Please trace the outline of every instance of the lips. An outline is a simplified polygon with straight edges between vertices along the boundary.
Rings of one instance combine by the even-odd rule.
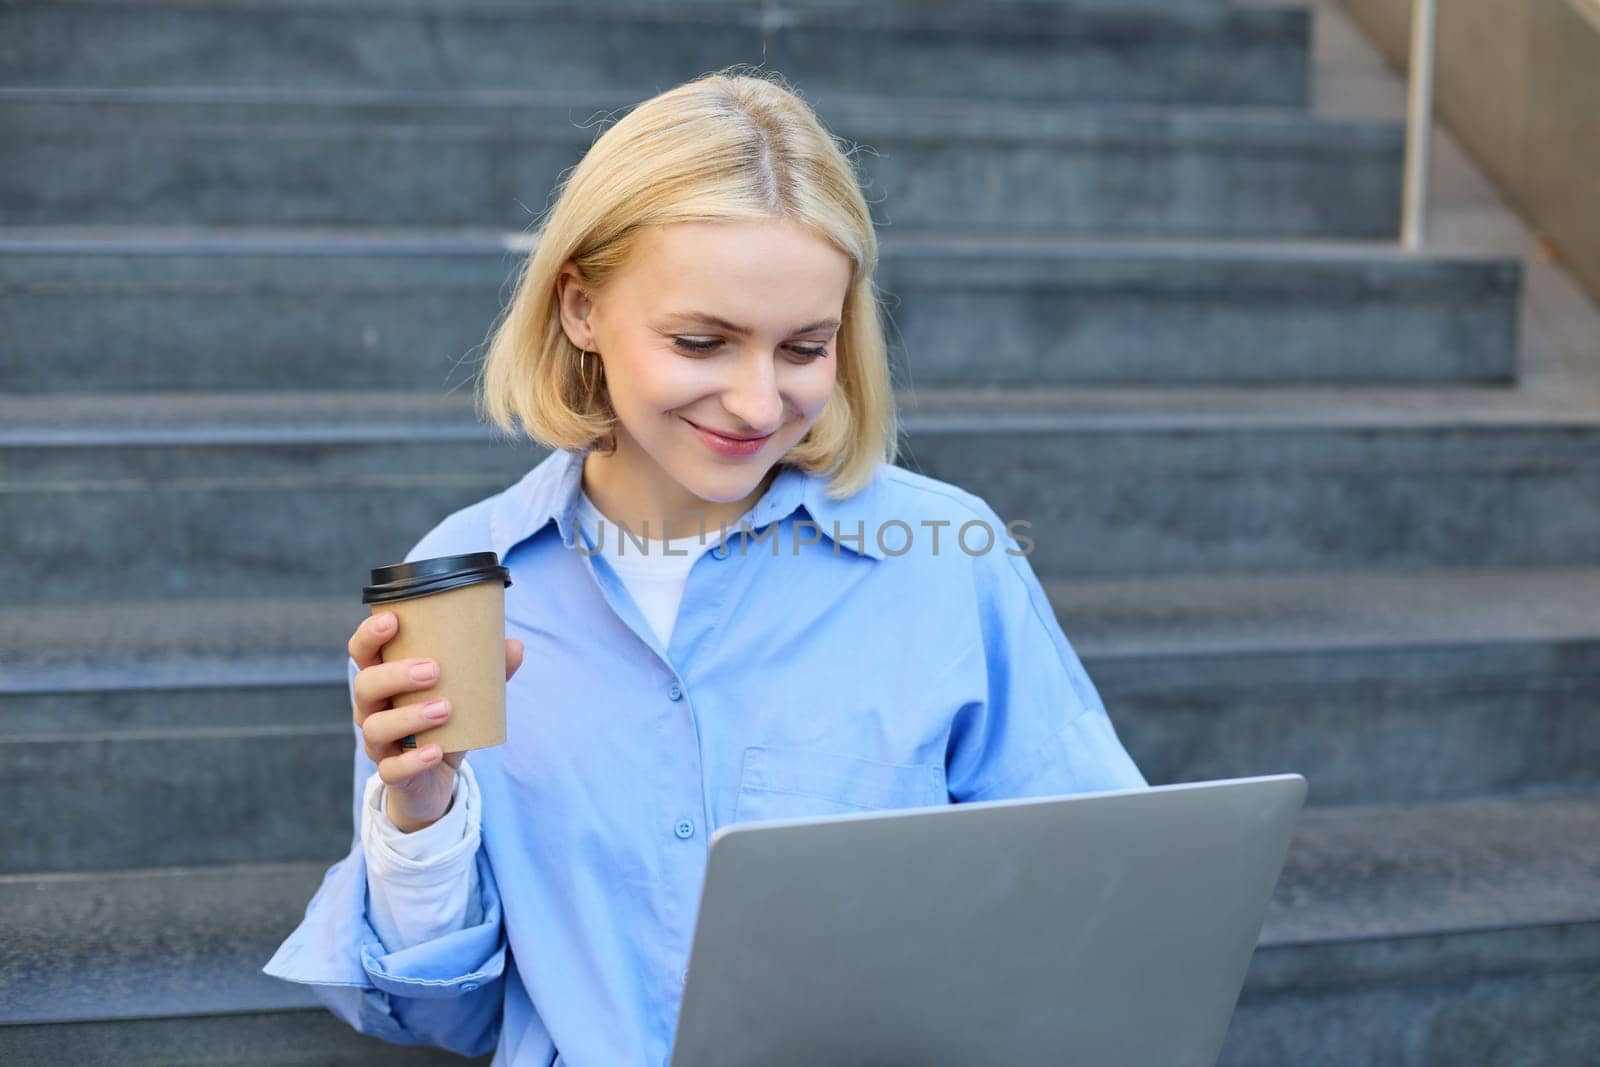
[[[772,434],[763,434],[758,437],[742,437],[738,434],[723,434],[722,430],[714,430],[707,426],[702,426],[697,422],[690,422],[690,426],[696,426],[710,434],[714,434],[718,437],[725,437],[732,442],[764,442]]]
[[[731,441],[747,443],[761,441],[771,437],[771,434],[758,436],[744,436],[734,435],[696,424],[686,419],[692,426]]]
[[[701,442],[714,453],[730,459],[742,459],[759,454],[773,438],[772,434],[755,438],[733,438],[704,428],[686,419],[684,421],[694,429]]]

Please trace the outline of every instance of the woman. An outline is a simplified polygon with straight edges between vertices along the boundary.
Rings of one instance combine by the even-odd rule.
[[[333,1012],[361,1031],[400,1043],[427,1043],[509,1064],[665,1064],[669,1055],[711,831],[727,822],[1144,786],[1011,531],[978,495],[893,465],[898,428],[873,277],[878,252],[869,213],[847,158],[798,97],[769,79],[715,73],[645,101],[599,138],[563,186],[490,347],[481,378],[484,414],[513,436],[520,427],[555,450],[514,486],[444,518],[406,558],[495,550],[514,576],[507,594],[508,743],[464,755],[399,744],[451,710],[391,706],[392,697],[437,684],[425,661],[379,659],[395,628],[388,612],[366,619],[349,640],[358,835],[265,971],[313,987]]]

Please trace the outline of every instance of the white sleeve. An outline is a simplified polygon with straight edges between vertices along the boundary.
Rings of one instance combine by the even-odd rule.
[[[361,822],[361,834],[366,863],[370,922],[389,953],[410,947],[483,921],[476,858],[480,840],[480,795],[469,761],[464,759],[458,769],[449,809],[435,824],[409,834],[397,829],[385,812],[385,786],[375,771],[367,780]]]

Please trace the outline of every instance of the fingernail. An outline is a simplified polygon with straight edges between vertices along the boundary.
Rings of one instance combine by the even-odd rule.
[[[392,614],[385,612],[374,616],[374,628],[381,631],[386,630],[391,626],[394,618]]]
[[[419,682],[433,680],[437,675],[437,668],[435,664],[431,663],[423,663],[413,667],[410,673],[412,679]]]
[[[435,720],[441,720],[449,715],[449,705],[446,699],[441,698],[429,702],[424,705],[423,710],[425,717]]]

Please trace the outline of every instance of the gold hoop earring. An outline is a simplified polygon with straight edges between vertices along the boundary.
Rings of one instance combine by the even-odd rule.
[[[594,392],[598,384],[598,368],[595,375],[595,380],[591,381],[590,370],[591,364],[598,364],[597,354],[585,350],[579,355],[580,369],[580,380],[586,394]],[[591,360],[591,355],[597,358]]]

